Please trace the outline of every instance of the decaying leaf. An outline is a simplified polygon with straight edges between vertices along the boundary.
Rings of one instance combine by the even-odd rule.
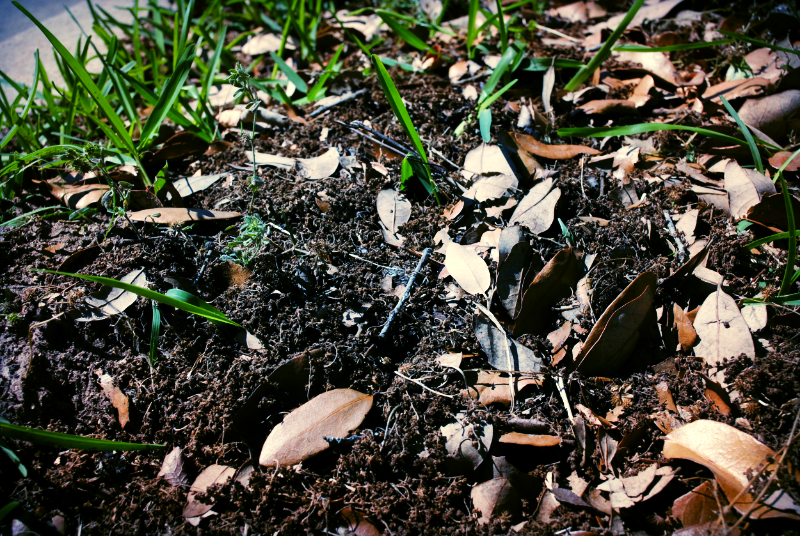
[[[561,190],[553,187],[553,178],[547,178],[534,186],[522,200],[516,208],[509,221],[509,225],[520,224],[526,227],[534,234],[539,234],[548,230],[552,224],[555,216],[555,206],[561,195]]]
[[[107,287],[103,287],[101,290],[84,299],[89,308],[79,306],[74,320],[85,322],[101,320],[123,312],[139,298],[136,294],[122,289]],[[122,282],[142,287],[146,287],[148,283],[146,274],[143,269],[137,269],[120,278]]]
[[[162,465],[157,477],[163,477],[172,487],[182,486],[188,483],[188,478],[186,474],[183,470],[182,448],[178,447],[174,447],[167,455],[162,463]]]
[[[458,414],[455,422],[441,427],[440,431],[446,440],[445,447],[449,455],[454,469],[458,471],[462,469],[473,470],[477,469],[484,460],[484,456],[488,451],[492,443],[493,435],[493,425],[487,425],[477,428],[475,424],[463,424],[464,414]]]
[[[737,219],[746,217],[749,209],[759,203],[763,196],[777,193],[773,182],[755,169],[743,169],[736,161],[730,160],[725,167],[725,188],[728,192],[730,197],[730,207],[731,215]]]
[[[745,491],[749,484],[749,475],[755,474],[767,461],[768,457],[775,457],[774,451],[751,436],[727,424],[708,420],[699,420],[683,426],[666,435],[663,454],[668,459],[678,458],[691,460],[708,468],[713,474],[730,502],[742,493],[740,499],[732,506],[742,514],[749,508],[755,500],[749,491]],[[799,519],[795,514],[789,514],[763,506],[757,506],[750,515],[751,518],[788,517]]]
[[[324,438],[342,438],[359,426],[372,406],[373,397],[350,389],[335,389],[319,395],[288,414],[281,423],[274,428],[265,441],[259,460],[260,465],[272,466],[277,463],[284,466],[296,464],[328,448],[329,444]]]
[[[120,426],[124,429],[125,425],[129,422],[129,401],[127,395],[124,394],[114,382],[113,378],[109,375],[104,373],[99,369],[94,372],[98,375],[101,387],[105,395],[111,402],[113,406],[117,409]]]
[[[331,147],[324,154],[317,157],[309,158],[298,158],[296,161],[296,171],[299,176],[305,179],[312,180],[317,180],[329,177],[336,171],[340,164],[338,151],[335,147]]]
[[[208,467],[201,472],[191,486],[188,494],[186,507],[185,505],[182,515],[186,518],[192,518],[204,515],[213,507],[213,503],[209,502],[202,502],[197,498],[197,494],[206,493],[209,488],[217,484],[224,484],[233,477],[236,472],[234,468],[222,465],[215,464]]]
[[[377,210],[382,223],[391,233],[396,234],[400,227],[409,221],[411,213],[411,204],[406,197],[394,190],[390,189],[380,191],[377,197]]]
[[[483,259],[478,256],[472,248],[465,247],[455,243],[450,243],[447,248],[445,259],[445,267],[462,288],[470,294],[484,294],[491,284],[491,275],[487,266]]]
[[[637,277],[609,306],[594,326],[575,361],[577,370],[588,375],[607,375],[616,373],[631,355],[643,331],[649,329],[649,322],[655,323],[655,315],[653,305],[657,284],[656,276],[651,272],[644,272]]]
[[[695,355],[702,358],[711,366],[717,366],[723,359],[736,357],[743,353],[752,359],[755,358],[755,349],[748,325],[742,316],[734,299],[720,289],[709,295],[703,303],[697,315],[693,324],[700,341],[695,348]]]
[[[688,527],[706,524],[717,520],[719,516],[719,507],[718,498],[722,506],[726,506],[727,502],[722,494],[715,494],[715,483],[707,481],[701,484],[689,492],[675,500],[672,509],[672,516],[681,522],[684,527]]]
[[[743,122],[760,130],[774,138],[781,138],[793,129],[797,131],[798,121],[798,115],[800,111],[800,90],[794,89],[758,99],[748,99],[739,110],[738,113]]]
[[[296,163],[296,159],[292,158],[258,152],[249,151],[245,153],[249,162],[254,163],[257,165],[267,165],[281,169],[288,170],[293,169]]]
[[[650,52],[623,52],[617,53],[617,59],[622,62],[639,63],[643,69],[669,83],[676,86],[682,85],[677,76],[677,72],[675,67],[665,53],[648,51]]]
[[[489,523],[493,517],[503,513],[507,513],[512,515],[517,514],[521,506],[521,502],[520,497],[507,478],[503,477],[499,477],[482,483],[475,486],[472,490],[471,495],[474,507],[482,514],[479,523],[484,524]]]
[[[484,351],[491,366],[499,370],[508,372],[513,371],[527,373],[535,373],[541,370],[542,362],[541,358],[536,357],[532,350],[510,338],[483,315],[478,315],[475,320],[475,333]],[[506,351],[508,345],[513,368],[509,369],[508,357]]]
[[[505,175],[515,175],[514,171],[499,146],[482,143],[480,145],[469,151],[465,158],[464,168],[461,172],[465,179],[470,180],[475,174],[480,175],[493,173],[497,173]]]
[[[513,336],[518,337],[527,333],[538,334],[545,330],[550,317],[550,309],[563,298],[568,297],[576,286],[581,277],[581,264],[571,247],[558,252],[535,277],[529,286],[524,292],[517,317],[513,329]]]
[[[73,176],[69,176],[65,178],[60,177],[41,183],[54,198],[60,201],[66,206],[73,210],[77,210],[88,207],[99,202],[105,193],[111,190],[107,184],[97,184],[97,179],[92,178],[75,181],[68,181]]]
[[[538,141],[530,135],[520,133],[508,132],[512,137],[519,147],[534,155],[545,158],[561,160],[562,159],[569,159],[581,154],[594,155],[600,154],[599,150],[590,147],[575,145],[549,145]]]
[[[139,221],[159,224],[178,225],[192,222],[211,221],[216,221],[239,218],[243,214],[236,212],[232,212],[187,208],[164,207],[145,210],[129,213],[128,216],[132,221]]]

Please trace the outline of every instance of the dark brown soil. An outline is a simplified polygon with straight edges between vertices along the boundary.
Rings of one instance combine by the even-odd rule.
[[[462,394],[463,376],[434,362],[443,352],[464,352],[464,370],[491,369],[473,331],[475,308],[467,297],[451,303],[439,274],[444,257],[438,253],[423,267],[409,299],[385,340],[376,337],[397,299],[380,288],[388,266],[411,272],[446,220],[432,199],[412,190],[412,217],[403,229],[407,250],[384,244],[375,207],[376,193],[399,182],[400,160],[383,160],[389,177],[370,171],[374,147],[338,122],[369,119],[376,130],[401,141],[405,138],[374,78],[358,81],[370,91],[313,121],[260,135],[255,146],[258,151],[308,159],[334,146],[366,166],[309,182],[265,166],[251,211],[290,232],[295,241],[273,228],[271,238],[250,267],[253,273],[242,286],[229,283],[219,255],[232,233],[212,224],[187,229],[143,226],[141,243],[123,221],[103,240],[109,217],[97,214],[95,223],[37,218],[23,227],[0,228],[0,279],[3,315],[19,315],[0,332],[0,416],[16,424],[107,439],[182,447],[190,483],[207,465],[255,466],[248,488],[233,482],[212,489],[215,514],[192,527],[182,516],[188,487],[174,487],[157,476],[166,451],[93,453],[12,443],[30,473],[23,479],[2,458],[0,501],[20,500],[23,521],[41,534],[51,532],[54,515],[64,518],[67,534],[343,534],[342,508],[363,511],[383,534],[506,534],[524,520],[524,534],[553,534],[566,529],[611,533],[611,518],[562,503],[548,525],[536,519],[547,473],[564,488],[571,472],[599,483],[601,454],[592,430],[584,453],[551,375],[519,401],[514,414],[538,419],[563,440],[558,447],[538,448],[499,444],[496,438],[510,430],[508,409],[498,405],[486,407]],[[703,361],[652,340],[641,343],[626,373],[618,378],[568,377],[566,396],[604,416],[619,404],[620,391],[633,397],[609,435],[617,440],[639,438],[615,462],[621,476],[634,474],[653,461],[666,462],[661,453],[663,434],[651,417],[664,409],[654,386],[667,381],[675,403],[697,419],[712,419],[737,427],[777,451],[786,443],[798,406],[800,351],[797,346],[797,312],[785,307],[756,336],[757,359],[738,358],[727,364],[728,379],[750,403],[746,413],[735,403],[727,417],[706,396]],[[545,162],[555,169],[562,194],[552,228],[531,243],[545,261],[567,245],[557,222],[560,218],[573,234],[577,251],[595,255],[592,306],[597,317],[639,273],[651,269],[661,281],[680,267],[670,248],[664,213],[698,200],[671,184],[634,178],[647,203],[630,210],[582,183],[577,160]],[[177,286],[208,301],[261,340],[266,350],[249,350],[237,341],[235,330],[162,305],[163,325],[156,364],[148,364],[151,305],[141,298],[122,315],[95,322],[75,322],[67,313],[100,285],[31,270],[56,269],[69,254],[96,244],[96,255],[81,259],[70,271],[116,278],[143,267],[153,290],[164,292]],[[342,442],[297,467],[259,467],[257,458],[267,433],[303,401],[333,388],[350,388],[374,395],[374,405],[352,442]],[[494,425],[493,456],[503,456],[537,483],[524,490],[521,512],[480,524],[469,495],[473,485],[492,477],[489,462],[466,476],[450,470],[441,429],[460,413],[473,423]],[[392,71],[421,137],[456,164],[481,141],[476,126],[455,140],[451,133],[473,107],[442,72],[421,75]],[[742,248],[751,235],[738,235],[727,216],[702,205],[698,232],[712,241],[707,267],[725,276],[732,297],[751,296],[779,280],[774,261],[758,261]],[[654,499],[622,512],[622,525],[628,533],[665,534],[680,528],[669,518],[672,502],[712,474],[691,462],[670,461],[680,475]],[[304,393],[277,383],[258,404],[259,419],[244,431],[234,425],[234,415],[279,365],[300,352],[310,352],[310,380]],[[247,212],[251,201],[246,172],[237,170],[231,187],[223,181],[185,200],[187,206]],[[246,165],[249,144],[229,134],[235,145],[223,154],[192,159],[189,172],[215,173]],[[97,370],[110,375],[130,399],[131,421],[124,430],[98,383]],[[677,291],[659,287],[656,306],[670,309],[676,296],[696,308],[714,287],[697,285]],[[763,522],[743,525],[745,533],[797,534],[796,525]],[[497,104],[492,133],[515,130],[517,114]],[[345,327],[342,315],[351,308],[367,310],[362,327]],[[552,350],[545,337],[524,336],[521,341],[542,356]],[[52,201],[35,196],[15,201],[17,215]],[[395,375],[397,370],[452,398],[443,397]],[[329,195],[330,210],[324,213],[314,200],[319,191]],[[441,179],[442,191],[454,202],[460,192]],[[457,169],[434,156],[454,181],[461,180]],[[800,466],[800,454],[795,446],[786,460],[791,468]],[[608,219],[607,227],[578,220],[581,215]],[[469,229],[453,225],[451,236],[457,240]],[[797,492],[797,481],[785,476],[781,484]],[[554,312],[549,332],[564,321]],[[583,327],[590,331],[594,321],[585,317]],[[571,124],[565,113],[556,124]],[[44,248],[62,244],[53,254]]]

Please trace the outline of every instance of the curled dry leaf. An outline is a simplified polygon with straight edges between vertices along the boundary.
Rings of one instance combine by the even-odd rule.
[[[319,395],[293,411],[284,418],[283,422],[275,427],[265,441],[259,460],[260,465],[271,466],[277,463],[284,466],[296,464],[328,448],[329,444],[324,438],[342,438],[359,426],[372,406],[373,397],[351,389],[336,389]]]
[[[470,294],[484,294],[489,287],[491,282],[491,276],[488,268],[484,260],[475,253],[474,249],[470,248],[454,243],[450,243],[447,248],[445,259],[445,267],[462,288]]]
[[[733,501],[741,492],[743,494],[733,506],[739,513],[744,513],[752,504],[754,499],[750,493],[745,491],[749,484],[749,475],[755,474],[762,466],[768,463],[768,457],[775,457],[775,452],[749,435],[727,424],[708,420],[699,420],[683,426],[666,435],[663,454],[668,459],[678,458],[691,460],[708,468],[713,474],[729,501]],[[750,515],[751,518],[788,517],[800,519],[797,515],[784,513],[765,506],[757,506]]]
[[[669,83],[675,86],[682,85],[678,79],[676,69],[666,54],[661,52],[621,52],[617,54],[617,59],[622,62],[628,62],[640,64],[643,69]]]
[[[558,252],[536,276],[524,292],[517,316],[513,328],[513,334],[516,338],[526,333],[537,334],[542,333],[548,326],[548,322],[550,318],[550,309],[563,298],[568,297],[576,286],[581,277],[581,264],[571,247]]]
[[[719,506],[715,492],[713,482],[706,481],[689,492],[675,500],[672,509],[672,516],[681,522],[684,527],[690,527],[712,522],[717,520],[719,516]],[[719,497],[724,507],[727,503],[724,501],[724,497]]]
[[[296,171],[299,176],[305,179],[312,180],[317,180],[329,177],[338,169],[340,163],[339,158],[339,151],[334,147],[330,147],[327,152],[320,156],[306,159],[300,158],[296,160]]]
[[[521,501],[518,494],[511,484],[508,478],[500,477],[484,482],[473,487],[471,494],[474,507],[482,514],[479,523],[486,524],[490,522],[492,518],[502,513],[507,513],[513,515],[517,514],[521,507]]]
[[[736,161],[730,160],[725,167],[725,188],[729,194],[731,215],[737,219],[746,217],[749,209],[759,203],[763,196],[777,193],[773,182],[755,169],[743,169]]]
[[[617,297],[598,320],[576,358],[576,369],[587,375],[604,375],[615,374],[630,357],[642,333],[655,323],[655,313],[653,306],[657,284],[657,279],[654,273],[648,271],[641,274]]]
[[[209,221],[216,221],[239,218],[243,214],[236,212],[221,211],[187,208],[164,207],[145,210],[129,213],[128,216],[132,221],[139,221],[159,224],[178,225],[192,222]]]
[[[391,233],[396,234],[400,227],[409,221],[411,213],[411,204],[406,197],[394,190],[390,189],[380,191],[377,197],[377,210],[382,223]]]
[[[122,289],[103,286],[101,290],[84,299],[86,303],[91,308],[78,307],[79,316],[74,317],[78,321],[90,321],[101,320],[123,312],[137,300],[138,296],[134,293]],[[120,278],[122,282],[142,287],[146,287],[148,283],[146,275],[142,269],[137,269]]]
[[[796,130],[800,123],[797,118],[800,113],[800,90],[793,89],[758,99],[748,99],[739,110],[738,113],[743,122],[760,130],[774,138],[779,138],[784,136],[792,130]]]
[[[581,154],[595,155],[600,154],[599,150],[590,147],[575,145],[549,145],[538,141],[530,135],[520,133],[508,132],[512,137],[519,147],[534,155],[551,159],[569,159]]]
[[[223,484],[233,477],[236,472],[234,468],[222,465],[214,464],[203,470],[193,483],[188,494],[186,507],[185,505],[182,515],[186,518],[192,518],[204,515],[212,508],[213,503],[202,502],[197,498],[197,494],[206,493],[211,486],[218,484]]]
[[[736,357],[743,353],[752,359],[755,358],[755,350],[750,330],[737,305],[733,298],[719,289],[708,296],[701,306],[693,324],[700,341],[695,348],[695,355],[702,358],[711,366],[717,366],[723,359]]]
[[[533,187],[516,208],[509,221],[509,225],[520,224],[526,227],[534,234],[539,234],[548,230],[552,224],[555,216],[555,206],[561,195],[561,190],[553,187],[553,178],[547,178]]]
[[[113,378],[109,374],[105,374],[100,370],[95,371],[99,378],[100,384],[104,394],[111,402],[113,406],[117,409],[120,426],[124,429],[125,425],[129,422],[129,402],[128,398],[119,388],[114,382]]]
[[[182,449],[179,447],[174,447],[166,456],[163,462],[157,477],[163,477],[168,483],[174,487],[186,485],[189,479],[183,469]]]

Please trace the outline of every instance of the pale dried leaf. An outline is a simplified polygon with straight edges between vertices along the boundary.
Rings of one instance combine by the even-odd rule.
[[[191,486],[188,494],[186,507],[185,505],[182,515],[186,518],[192,518],[204,515],[211,510],[213,504],[208,504],[197,499],[196,496],[201,493],[206,493],[211,486],[218,484],[223,484],[233,477],[236,472],[234,468],[222,465],[215,464],[208,467],[201,472]]]
[[[284,466],[296,464],[328,448],[329,444],[324,437],[342,438],[359,426],[372,406],[373,397],[350,389],[336,389],[317,396],[293,411],[284,418],[283,422],[275,427],[265,441],[259,460],[260,465],[273,466],[277,463]]]
[[[104,287],[98,292],[93,294],[89,297],[85,298],[85,302],[94,309],[92,309],[82,316],[76,318],[77,321],[89,321],[100,320],[123,312],[138,299],[138,296],[132,292],[117,288]],[[120,278],[120,281],[137,286],[146,288],[148,284],[147,278],[143,269],[137,269]]]
[[[717,291],[709,295],[703,303],[697,315],[693,324],[700,341],[695,348],[695,355],[704,359],[710,366],[717,366],[723,359],[737,357],[743,353],[752,359],[755,359],[755,349],[748,325],[742,316],[734,299],[719,288]]]
[[[339,158],[340,156],[338,151],[335,147],[331,147],[321,156],[306,159],[300,158],[296,160],[296,171],[299,176],[305,179],[312,180],[317,180],[330,177],[338,168],[340,163]]]
[[[129,401],[127,395],[124,394],[114,382],[113,378],[109,374],[105,374],[100,370],[95,371],[99,378],[100,384],[104,394],[118,411],[118,420],[122,429],[129,421]]]
[[[551,447],[560,445],[561,441],[560,437],[551,435],[526,434],[517,432],[510,432],[502,435],[499,439],[500,443],[512,444],[539,447]]]
[[[436,358],[436,362],[443,367],[449,367],[457,369],[460,369],[462,360],[464,355],[460,352],[458,353],[447,353],[440,356]]]
[[[186,474],[183,470],[182,448],[178,447],[174,447],[166,456],[163,462],[157,477],[163,477],[172,487],[182,486],[188,483],[188,478]]]
[[[242,53],[249,55],[259,55],[271,52],[278,52],[281,45],[281,36],[271,33],[261,34],[251,37],[242,48]],[[288,38],[285,48],[293,51],[296,47],[293,38]]]
[[[216,221],[239,218],[243,214],[236,212],[232,212],[187,208],[162,207],[129,213],[128,216],[132,221],[139,221],[158,224],[164,224],[173,225],[193,222],[210,221]]]
[[[449,272],[453,277],[465,291],[471,294],[484,294],[491,284],[491,275],[485,262],[471,249],[452,242],[447,248],[445,260],[445,266]]]
[[[754,96],[762,93],[764,88],[769,85],[770,81],[764,78],[757,77],[725,81],[709,87],[702,95],[702,98],[720,104],[722,95],[729,101],[739,98]]]
[[[484,453],[488,452],[493,439],[493,425],[487,425],[477,430],[475,424],[462,424],[463,414],[459,414],[460,420],[439,428],[446,441],[445,448],[456,467],[474,470],[480,466],[484,459]],[[475,438],[478,438],[482,446],[478,445]]]
[[[186,197],[203,190],[207,188],[219,180],[230,175],[229,171],[221,174],[196,176],[181,178],[172,183],[175,188],[181,197]]]
[[[540,234],[549,229],[553,222],[555,215],[555,206],[561,195],[561,190],[557,188],[552,189],[553,181],[551,177],[536,184],[522,200],[515,210],[508,225],[520,224],[526,227],[534,234]]]
[[[511,175],[497,174],[489,175],[479,176],[468,190],[462,194],[462,197],[474,200],[481,203],[490,200],[500,198],[510,189],[516,190],[518,186],[519,182],[515,176]]]
[[[742,315],[746,322],[751,332],[756,332],[762,330],[767,326],[768,318],[768,309],[766,304],[759,305],[746,305],[741,311]]]
[[[624,62],[628,62],[640,64],[643,69],[662,79],[676,86],[682,85],[678,79],[676,69],[666,54],[661,52],[620,52],[616,54],[619,61]]]
[[[468,180],[472,178],[475,174],[479,175],[493,173],[497,173],[505,175],[514,175],[514,171],[499,146],[482,143],[468,152],[465,158],[464,167],[461,173],[464,178]]]
[[[497,403],[509,407],[512,401],[512,395],[508,375],[493,371],[479,371],[476,383],[466,391],[473,398],[477,398],[482,404],[487,405]],[[516,392],[520,392],[525,388],[532,385],[540,385],[541,381],[536,378],[528,376],[529,377],[514,377],[514,388]]]
[[[411,202],[404,196],[395,190],[387,189],[378,193],[377,200],[377,210],[382,223],[392,233],[396,233],[402,225],[408,222],[411,214]]]

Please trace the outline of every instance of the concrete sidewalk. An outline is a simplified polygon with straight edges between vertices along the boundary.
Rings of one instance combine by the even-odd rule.
[[[0,69],[15,81],[28,85],[32,83],[34,70],[34,52],[37,48],[47,74],[58,86],[64,83],[54,59],[52,45],[34,24],[8,0],[0,0]],[[92,40],[101,52],[106,50],[101,40],[92,31],[92,16],[85,0],[18,0],[28,10],[64,44],[73,53],[77,42],[82,35],[81,31],[64,7],[66,5],[85,31],[93,36]],[[133,20],[130,12],[118,8],[118,6],[133,7],[133,0],[94,0],[93,5],[102,7],[120,20],[129,23]],[[1,87],[10,99],[15,93],[3,80]],[[99,61],[89,65],[90,72],[99,70],[101,65]],[[146,0],[140,0],[140,5],[146,5]]]

